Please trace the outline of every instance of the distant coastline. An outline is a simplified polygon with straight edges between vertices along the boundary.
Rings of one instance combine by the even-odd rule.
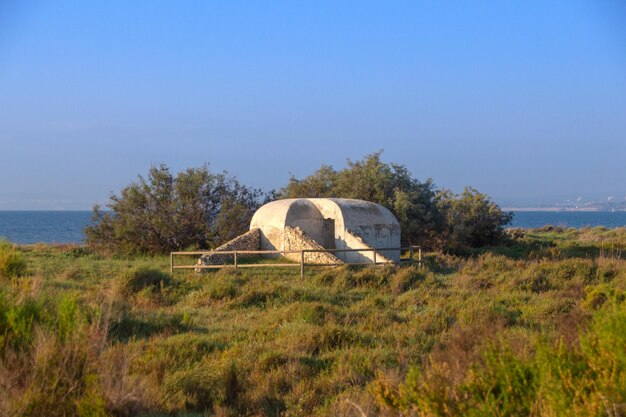
[[[502,209],[503,211],[526,212],[625,212],[626,209],[621,208],[611,209],[607,209],[591,207],[580,208],[558,207],[507,207]]]

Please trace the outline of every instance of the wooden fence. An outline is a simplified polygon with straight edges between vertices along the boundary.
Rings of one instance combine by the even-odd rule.
[[[304,271],[306,266],[313,266],[317,267],[326,266],[355,265],[385,265],[395,263],[387,261],[381,262],[377,261],[377,253],[381,252],[392,251],[408,252],[409,258],[401,258],[399,262],[415,262],[414,257],[416,251],[418,255],[417,263],[421,267],[423,262],[421,246],[409,246],[397,248],[387,248],[337,249],[315,249],[293,250],[265,250],[251,251],[247,250],[231,251],[179,251],[170,253],[170,271],[173,276],[175,269],[192,269],[196,270],[207,269],[216,269],[229,267],[240,268],[269,267],[299,267],[301,277],[304,277]],[[357,252],[373,252],[372,261],[368,262],[348,263],[349,262],[335,263],[305,263],[305,253],[320,253],[322,252],[336,253]],[[233,264],[220,264],[208,265],[204,264],[182,265],[175,265],[175,256],[203,256],[205,255],[233,255]],[[299,263],[258,263],[252,264],[239,262],[239,255],[285,255],[287,254],[300,254]]]

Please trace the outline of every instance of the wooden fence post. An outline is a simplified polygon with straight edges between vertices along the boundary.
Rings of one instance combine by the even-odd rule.
[[[375,249],[373,252],[373,256],[374,266],[376,266],[377,262],[377,253]]]
[[[173,277],[174,269],[174,256],[172,252],[170,254],[170,272]]]
[[[420,246],[418,249],[418,259],[420,270],[423,266],[422,257],[422,250]]]
[[[238,264],[238,260],[237,253],[235,250],[234,255],[234,268],[237,269]]]
[[[303,250],[301,250],[301,263],[300,261],[301,267],[300,273],[302,280],[304,277],[304,263],[305,257],[304,255],[305,251]]]

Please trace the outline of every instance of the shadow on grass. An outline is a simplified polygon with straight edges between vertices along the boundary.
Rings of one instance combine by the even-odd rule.
[[[154,313],[138,315],[127,311],[123,311],[118,314],[117,319],[112,319],[109,331],[109,337],[113,340],[121,342],[126,342],[130,340],[147,339],[155,335],[170,335],[184,333],[192,331],[197,334],[206,334],[207,330],[187,323],[184,315],[170,315]]]

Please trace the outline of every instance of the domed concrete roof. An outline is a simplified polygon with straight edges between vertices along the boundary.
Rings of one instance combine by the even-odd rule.
[[[278,200],[268,203],[257,210],[251,221],[251,229],[257,228],[261,229],[262,235],[261,245],[266,249],[283,249],[283,231],[286,226],[293,227],[300,227],[306,235],[325,247],[339,249],[369,246],[373,248],[394,247],[400,247],[400,226],[394,215],[386,208],[378,204],[362,200],[338,198],[298,198]],[[399,259],[399,255],[391,257]]]
[[[332,218],[336,220],[341,220],[346,227],[358,227],[362,225],[377,224],[387,224],[399,226],[397,219],[388,209],[378,204],[362,200],[339,198],[292,198],[278,200],[265,204],[256,211],[251,222],[251,228],[255,228],[261,225],[270,225],[281,226],[289,223],[289,219],[307,216],[318,217],[318,212],[325,218]]]

